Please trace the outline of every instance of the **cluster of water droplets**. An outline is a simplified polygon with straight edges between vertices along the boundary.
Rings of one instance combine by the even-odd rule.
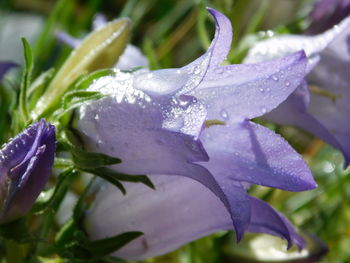
[[[98,79],[93,82],[87,90],[94,91],[98,91],[106,95],[113,97],[117,103],[127,102],[125,103],[133,104],[137,103],[140,107],[144,107],[153,100],[144,92],[140,90],[134,88],[133,81],[134,79],[132,73],[116,70],[115,76],[106,76]]]
[[[162,126],[162,128],[175,131],[179,131],[185,134],[191,135],[197,137],[199,134],[205,120],[206,116],[206,109],[202,103],[198,102],[196,98],[191,96],[186,96],[182,96],[176,97],[175,96],[170,99],[170,103],[168,109],[163,112],[164,120]]]

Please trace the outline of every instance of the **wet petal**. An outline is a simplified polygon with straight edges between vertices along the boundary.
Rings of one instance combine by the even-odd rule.
[[[283,138],[266,128],[245,120],[242,124],[229,126],[214,126],[206,129],[201,137],[204,146],[208,153],[210,158],[208,163],[200,163],[205,167],[214,175],[218,175],[221,177],[231,178],[233,180],[278,188],[291,191],[302,191],[311,189],[316,186],[310,171],[308,167],[301,157]]]
[[[338,37],[342,38],[343,33],[348,30],[350,23],[350,16],[337,26],[329,30],[322,34],[315,36],[289,35],[284,35],[273,37],[269,39],[259,42],[253,47],[250,50],[248,54],[244,60],[244,63],[255,63],[269,60],[282,57],[297,51],[300,50],[304,50],[308,58],[308,64],[307,73],[315,66],[318,61],[319,57],[319,53],[323,50],[332,42]]]
[[[317,118],[308,112],[310,97],[309,91],[306,83],[300,86],[293,94],[288,97],[288,99],[278,106],[278,108],[265,115],[264,118],[272,122],[278,123],[284,125],[293,125],[301,128],[313,134],[319,138],[325,141],[334,147],[339,149],[346,153],[347,151],[346,145],[350,148],[350,144],[342,144],[338,139],[336,135],[331,133],[326,127],[328,126],[326,122],[324,126],[321,122],[322,117]],[[320,103],[316,103],[312,105],[318,105],[315,108],[317,113],[317,108],[325,108],[325,106]],[[337,118],[332,115],[330,125]],[[346,159],[350,157],[350,152],[346,154]],[[330,102],[330,106],[333,108],[334,107],[333,102]],[[345,126],[343,125],[338,125],[336,129],[337,131],[339,127]]]
[[[295,228],[291,224],[282,214],[278,212],[266,203],[259,199],[250,196],[251,210],[251,223],[247,231],[259,233],[266,233],[278,236],[287,240],[289,249],[294,243],[301,249],[305,247],[305,243],[304,239],[297,234]]]
[[[252,118],[260,116],[273,109],[290,95],[305,77],[305,70],[306,60],[303,52],[299,52],[277,60],[256,64],[220,66],[213,72],[208,73],[198,88],[190,94],[205,102],[208,108],[208,119],[219,119],[224,121],[235,122],[240,121],[246,118]]]
[[[213,17],[216,24],[216,30],[214,38],[211,43],[211,44],[206,53],[191,63],[184,67],[180,68],[156,70],[149,73],[139,74],[135,81],[135,87],[145,92],[150,95],[156,96],[167,95],[175,95],[188,94],[198,86],[210,69],[211,67],[215,67],[221,63],[226,57],[230,49],[232,37],[232,30],[230,20],[218,11],[209,8],[208,10]]]

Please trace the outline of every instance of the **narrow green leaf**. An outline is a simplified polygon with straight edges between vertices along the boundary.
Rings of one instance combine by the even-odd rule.
[[[135,239],[143,235],[143,233],[141,232],[133,231],[131,232],[126,232],[113,237],[108,238],[89,242],[86,246],[86,247],[95,257],[99,257],[108,255],[116,251]]]
[[[80,222],[82,216],[87,208],[87,204],[85,203],[85,199],[87,195],[89,190],[95,179],[96,178],[92,178],[89,183],[85,188],[83,192],[80,196],[73,210],[73,219],[76,224],[79,222]]]
[[[28,89],[27,94],[28,98],[30,98],[29,103],[29,109],[33,109],[37,102],[39,100],[48,84],[50,82],[54,75],[55,71],[53,68],[51,68],[40,75],[34,80]]]
[[[121,160],[117,158],[109,156],[103,153],[87,152],[77,147],[73,147],[71,151],[73,155],[73,161],[75,165],[79,168],[87,169],[100,167],[103,166],[113,165],[116,164],[121,163]]]
[[[89,100],[91,100],[91,98],[100,98],[103,96],[100,92],[96,91],[86,91],[80,90],[78,91],[72,91],[67,93],[63,98],[63,107],[65,110],[71,106],[73,104],[85,102]]]
[[[155,189],[154,185],[153,184],[149,178],[145,175],[130,175],[117,172],[112,170],[112,169],[105,167],[97,167],[99,168],[89,169],[82,169],[85,171],[92,173],[101,177],[104,176],[110,178],[114,178],[120,181],[140,183],[142,183],[149,187],[153,189]]]
[[[95,171],[91,171],[94,169],[83,169],[83,171],[93,174],[107,181],[117,187],[124,195],[126,194],[126,190],[120,181],[116,178],[108,174],[101,173],[99,174],[95,173]]]
[[[33,69],[33,60],[32,51],[28,42],[25,38],[22,38],[23,48],[24,49],[25,67],[22,81],[21,86],[20,95],[19,106],[24,122],[26,122],[28,118],[27,97],[27,90],[30,85],[32,71]]]

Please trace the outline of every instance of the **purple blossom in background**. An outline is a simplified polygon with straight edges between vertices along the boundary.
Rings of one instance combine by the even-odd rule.
[[[340,22],[350,14],[350,0],[320,0],[315,3],[314,8],[310,15],[311,24],[305,33],[312,34],[318,34],[323,32],[329,29]]]
[[[35,201],[47,182],[53,166],[56,140],[55,135],[55,127],[42,119],[40,122],[35,123],[12,139],[8,144],[3,145],[0,151],[0,202],[1,208],[0,223],[5,223],[16,219],[26,214],[31,208]]]
[[[306,60],[304,52],[298,52],[280,59],[253,65],[221,65],[230,49],[232,34],[230,20],[214,9],[208,9],[216,21],[216,34],[206,53],[185,67],[152,71],[145,69],[128,72],[117,71],[115,76],[102,77],[94,82],[88,89],[99,91],[110,96],[81,107],[78,127],[84,135],[85,142],[91,150],[122,158],[122,163],[111,167],[117,171],[130,174],[148,174],[155,185],[155,191],[138,184],[126,184],[128,194],[124,197],[115,189],[109,186],[99,192],[94,206],[86,216],[86,230],[93,239],[100,239],[127,231],[142,231],[144,235],[130,243],[114,254],[119,257],[138,259],[164,254],[188,242],[219,230],[234,229],[238,240],[242,238],[245,231],[269,233],[287,239],[289,247],[294,243],[301,249],[305,244],[285,218],[263,201],[247,196],[246,189],[251,183],[293,191],[305,191],[316,186],[309,169],[303,160],[287,142],[270,130],[248,120],[271,111],[287,98],[299,85],[305,76]]]
[[[330,30],[322,34],[315,36],[287,35],[277,36],[258,43],[251,49],[245,60],[246,63],[254,63],[280,57],[293,52],[297,50],[304,49],[309,59],[307,81],[300,85],[290,97],[276,109],[265,116],[268,120],[285,125],[295,125],[313,134],[344,153],[346,167],[350,161],[350,121],[349,123],[350,109],[349,103],[350,97],[350,47],[349,43],[350,29],[350,18],[346,18],[342,23]]]
[[[6,62],[2,61],[1,63],[0,61],[0,84],[5,74],[11,69],[18,66],[18,65],[12,62]]]

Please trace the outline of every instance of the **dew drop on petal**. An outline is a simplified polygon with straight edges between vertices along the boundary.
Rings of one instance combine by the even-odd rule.
[[[229,118],[229,116],[226,110],[221,110],[220,115],[223,119],[228,120]]]

